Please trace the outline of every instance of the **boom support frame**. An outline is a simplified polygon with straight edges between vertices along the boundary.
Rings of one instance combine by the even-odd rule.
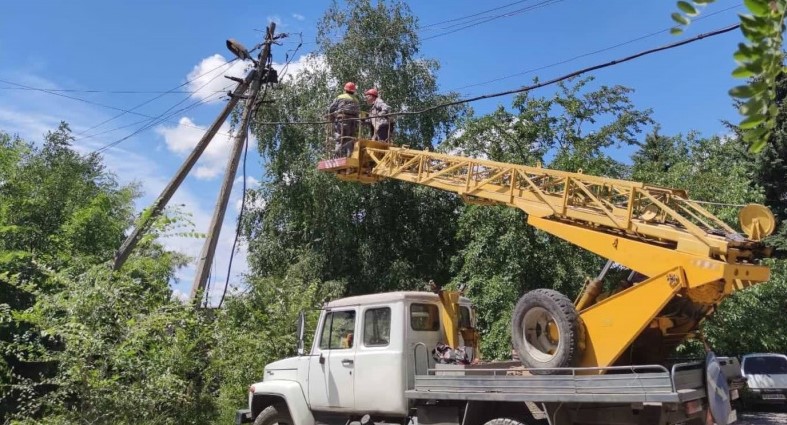
[[[394,179],[453,192],[461,196],[466,202],[487,205],[503,205],[524,210],[530,225],[588,250],[646,276],[646,280],[578,312],[585,326],[585,347],[580,367],[606,367],[615,364],[628,347],[648,328],[657,328],[661,331],[664,343],[674,345],[696,330],[699,323],[727,296],[738,290],[768,280],[771,272],[757,260],[769,256],[770,250],[760,242],[746,238],[687,196],[685,191],[636,182],[411,149],[368,140],[358,140],[350,157],[320,161],[318,169],[335,174],[340,180],[371,183],[386,179]],[[679,318],[662,314],[666,306],[676,298],[692,306],[692,314]]]

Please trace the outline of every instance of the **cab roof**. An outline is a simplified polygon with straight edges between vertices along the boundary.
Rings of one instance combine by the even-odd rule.
[[[334,300],[329,302],[324,305],[326,309],[361,305],[380,304],[390,303],[404,301],[414,301],[439,302],[439,298],[437,294],[431,292],[421,291],[400,291],[396,292],[391,292],[372,294],[353,296]],[[470,305],[473,303],[467,297],[460,297],[459,303],[462,305]]]

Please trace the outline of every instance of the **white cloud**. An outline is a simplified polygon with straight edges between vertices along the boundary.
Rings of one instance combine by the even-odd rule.
[[[251,62],[237,60],[229,64],[227,60],[221,54],[215,54],[200,61],[186,77],[189,82],[187,86],[190,91],[196,92],[193,96],[198,99],[211,103],[218,102],[220,97],[217,92],[225,92],[233,87],[237,84],[223,76],[231,76],[241,78],[245,76],[249,67],[252,66]]]
[[[302,15],[297,13],[293,13],[292,16],[295,19],[299,21],[301,21],[305,20],[305,17]]]
[[[194,174],[198,179],[209,180],[221,175],[226,165],[232,146],[232,138],[228,135],[230,131],[230,124],[226,122],[220,127],[219,131],[208,145],[197,163]],[[168,150],[184,157],[190,153],[205,133],[206,129],[200,129],[189,117],[181,117],[177,126],[160,126],[155,129],[157,133],[163,136]]]
[[[252,176],[247,176],[246,179],[246,188],[249,189],[253,189],[258,187],[260,183],[257,179]],[[243,182],[243,180],[242,176],[239,176],[235,179],[234,184],[239,184]]]
[[[328,66],[324,56],[309,54],[300,57],[296,60],[291,62],[287,65],[285,71],[285,63],[273,63],[273,67],[278,71],[281,79],[297,79],[302,72],[307,71],[313,71],[324,70],[328,68]]]

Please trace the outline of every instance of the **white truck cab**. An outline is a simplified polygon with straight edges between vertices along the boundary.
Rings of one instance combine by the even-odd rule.
[[[438,294],[427,292],[393,292],[344,298],[327,303],[320,317],[311,349],[299,356],[282,360],[266,365],[263,380],[250,386],[248,413],[239,413],[239,421],[258,419],[264,409],[276,405],[280,415],[298,425],[311,425],[317,422],[345,424],[349,418],[359,418],[367,414],[373,417],[401,420],[408,416],[411,403],[405,396],[405,391],[413,388],[417,362],[422,370],[428,367],[432,349],[441,341],[444,330],[440,315],[441,303]],[[460,297],[459,301],[460,325],[473,328],[475,322],[469,298]],[[258,420],[254,423],[265,424],[269,423]]]

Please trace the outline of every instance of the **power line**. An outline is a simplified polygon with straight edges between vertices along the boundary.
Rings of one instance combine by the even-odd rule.
[[[425,25],[420,29],[422,30],[448,23],[464,20],[473,17],[485,14],[490,12],[495,11],[509,7],[518,4],[524,3],[533,0],[520,0],[497,7],[472,14],[456,18],[446,20],[438,22]]]
[[[694,37],[647,50],[619,59],[581,69],[547,81],[506,91],[493,93],[439,104],[417,111],[406,111],[390,113],[385,115],[381,115],[381,117],[416,115],[431,111],[436,109],[498,97],[525,92],[560,82],[585,73],[621,64],[644,56],[689,44],[703,39],[723,34],[739,28],[741,24],[735,24],[727,27],[698,35]],[[331,123],[331,121],[302,121],[298,122],[262,122],[256,124],[269,126],[274,125],[323,125]]]
[[[154,97],[133,107],[129,111],[124,111],[93,126],[77,134],[80,135],[114,120],[124,115],[156,100],[166,95],[169,92],[165,92]],[[233,64],[237,59],[236,57],[230,61],[215,67],[199,75],[190,80],[187,80],[173,89],[176,90],[185,85],[189,84],[206,75],[221,68]],[[197,91],[207,85],[207,83],[197,89]],[[215,80],[214,76],[209,82]],[[193,96],[193,93],[188,96]]]
[[[471,23],[465,23],[453,25],[448,28],[455,27],[458,25],[462,25],[457,28],[427,37],[422,39],[422,42],[460,31],[466,29],[499,19],[513,16],[562,2],[563,0],[546,0],[536,4],[512,11],[488,17],[483,18]]]
[[[156,119],[157,117],[109,105],[89,100],[52,91],[48,89],[38,88],[28,86],[1,79],[0,82],[1,83],[22,87],[34,91],[39,91],[58,96],[104,108],[119,111],[125,111],[130,114],[151,119]],[[192,125],[186,125],[186,126],[202,130],[205,129],[201,127]]]
[[[156,117],[149,120],[148,123],[142,126],[128,135],[122,138],[107,144],[93,151],[92,153],[101,153],[117,145],[139,133],[167,120],[175,115],[205,103],[216,94],[215,93],[180,110],[174,112],[168,115],[165,114],[184,102],[200,91],[204,87],[211,83],[217,78],[223,74],[218,73],[196,89],[196,91],[168,108],[168,109],[162,112]],[[198,76],[191,80],[192,82],[203,76],[235,61],[234,59],[222,65],[216,67]],[[147,103],[162,96],[160,95],[146,102]]]
[[[194,95],[192,94],[176,103],[161,113],[156,118],[152,119],[146,124],[124,137],[109,143],[95,150],[93,153],[100,153],[125,141],[137,134],[165,121],[168,121],[171,117],[180,113],[184,110],[187,110],[200,105],[206,103],[212,95],[205,99],[200,100],[189,105],[181,110],[165,115],[175,107],[186,101]],[[198,90],[204,87],[220,76],[222,74],[218,74],[198,88]],[[222,134],[229,136],[229,134],[223,133]],[[180,121],[178,124],[181,125]]]
[[[170,90],[166,91],[156,90],[107,90],[85,89],[47,89],[53,92],[68,93],[89,93],[112,94],[188,94],[195,93],[194,91],[182,90]],[[0,90],[10,90],[33,91],[40,91],[44,89],[37,87],[26,88],[18,87],[0,87]]]
[[[234,255],[241,231],[243,216],[245,211],[246,197],[246,185],[247,175],[246,170],[247,158],[250,135],[250,129],[247,129],[247,135],[244,144],[244,149],[242,169],[243,176],[242,185],[242,192],[241,205],[237,221],[236,231],[231,250],[225,283],[221,297],[217,307],[220,308],[225,298],[228,289]],[[264,100],[265,93],[263,92],[262,100]]]
[[[222,94],[226,91],[222,90],[214,93],[204,99],[194,102],[165,116],[166,120],[175,116],[189,111],[195,108],[209,103],[217,99],[217,94]],[[119,130],[152,121],[149,119],[142,119],[144,120],[137,121],[97,133],[91,134],[83,137],[79,137],[73,141],[77,142],[94,138],[108,133],[112,133]],[[220,133],[224,136],[231,136],[227,133]],[[225,90],[230,87],[228,85]]]
[[[451,89],[450,91],[456,91],[468,88],[480,86],[489,84],[511,78],[539,71],[574,61],[578,59],[604,52],[626,45],[652,37],[660,34],[667,33],[673,28],[671,27],[653,32],[610,46],[590,52],[579,55],[550,64],[538,67],[496,78]],[[742,5],[736,5],[715,12],[709,13],[695,19],[694,22],[703,20],[730,10],[742,7]]]
[[[518,15],[536,9],[564,1],[565,0],[547,0],[537,4],[491,16],[479,16],[490,12],[495,11],[518,4],[534,0],[521,0],[501,6],[468,15],[439,22],[427,25],[418,29],[417,33],[423,37],[423,32],[433,31],[430,28],[446,23],[465,20],[469,18],[478,17],[474,19],[464,22],[460,22],[441,29],[444,30],[460,26],[459,28],[430,36],[422,39],[419,41],[426,41],[446,35],[468,28],[480,25],[484,23],[499,19]],[[364,38],[370,40],[387,39],[388,35],[384,34],[379,36],[369,37]],[[319,44],[316,42],[303,42],[303,44]],[[337,43],[339,38],[330,40],[333,43]]]

